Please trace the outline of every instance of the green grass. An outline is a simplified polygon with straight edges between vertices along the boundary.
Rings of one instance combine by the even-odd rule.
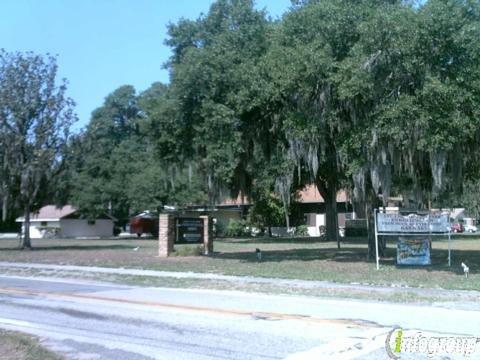
[[[452,239],[452,267],[447,267],[447,241],[434,239],[432,255],[433,265],[425,267],[397,267],[395,263],[395,243],[389,243],[385,257],[381,262],[380,271],[375,270],[375,263],[367,260],[367,250],[366,241],[361,239],[342,243],[342,248],[337,250],[336,243],[319,241],[314,239],[223,239],[214,241],[214,256],[175,256],[165,259],[157,257],[158,242],[154,240],[121,239],[115,240],[34,240],[34,251],[22,251],[14,249],[14,242],[0,240],[0,261],[10,261],[150,269],[170,271],[188,271],[232,275],[242,275],[291,279],[316,280],[323,280],[341,283],[352,283],[452,289],[480,290],[480,238],[467,236]],[[198,245],[176,245],[176,255],[189,255],[197,253]],[[465,261],[470,267],[471,273],[469,279],[464,278],[460,263]],[[255,253],[256,247],[263,251],[263,260],[258,262]],[[138,251],[132,250],[139,245]]]
[[[0,358],[4,360],[60,360],[61,357],[47,350],[40,345],[37,338],[24,334],[4,330],[0,330]]]
[[[170,255],[173,256],[178,256],[182,257],[189,256],[201,256],[203,253],[203,245],[202,245],[181,244],[183,245],[178,245],[174,248],[174,252]]]

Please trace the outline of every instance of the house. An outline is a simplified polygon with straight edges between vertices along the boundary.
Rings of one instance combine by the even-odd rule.
[[[226,227],[231,219],[238,221],[246,217],[251,204],[247,199],[240,195],[235,199],[228,197],[215,206],[193,205],[188,207],[184,212],[185,216],[195,217],[201,214],[208,214],[216,219],[216,223]]]
[[[308,185],[299,192],[299,198],[300,208],[306,219],[306,224],[308,227],[308,232],[310,236],[320,236],[320,226],[325,226],[326,211],[325,210],[325,202],[315,185]],[[355,218],[352,206],[348,200],[347,194],[345,190],[341,190],[337,192],[336,199],[337,204],[338,226],[341,228],[345,228],[346,220],[350,220]]]
[[[106,214],[93,220],[82,217],[76,209],[69,205],[61,207],[57,207],[53,205],[48,205],[43,207],[38,212],[30,214],[30,234],[31,238],[52,238],[56,237],[63,238],[88,237],[108,237],[113,236],[114,223],[115,219]],[[16,218],[17,222],[24,223],[24,217]]]
[[[317,190],[316,186],[312,184],[307,186],[298,192],[299,209],[304,215],[305,219],[305,223],[308,227],[309,236],[320,236],[320,226],[325,226],[325,204],[324,200]],[[202,213],[209,214],[215,218],[217,222],[221,224],[225,227],[231,219],[238,220],[245,218],[251,205],[250,200],[239,195],[236,199],[226,198],[220,203],[212,207],[198,206],[190,206],[186,212],[187,216],[194,216]],[[344,228],[346,220],[355,218],[351,204],[348,199],[346,191],[340,190],[337,194],[337,201],[338,221],[339,227]],[[283,236],[287,235],[287,229],[284,227],[275,227],[271,229],[274,236]]]

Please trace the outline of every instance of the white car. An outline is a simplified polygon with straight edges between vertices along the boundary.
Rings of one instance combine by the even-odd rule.
[[[465,232],[471,232],[469,233],[477,232],[477,226],[473,225],[464,225]]]

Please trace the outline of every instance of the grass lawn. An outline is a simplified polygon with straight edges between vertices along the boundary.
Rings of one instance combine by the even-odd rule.
[[[154,240],[134,239],[88,240],[57,240],[49,239],[33,240],[34,251],[14,249],[17,245],[17,240],[0,240],[0,261],[8,261],[76,265],[134,268],[174,271],[188,271],[232,275],[244,275],[290,279],[323,280],[345,283],[374,284],[434,288],[480,290],[480,238],[469,236],[457,236],[452,241],[452,267],[447,267],[447,240],[434,239],[432,255],[433,266],[423,267],[397,267],[395,263],[396,246],[394,242],[388,244],[386,256],[381,262],[381,269],[377,271],[374,263],[366,260],[367,251],[366,240],[346,241],[342,243],[342,248],[338,251],[335,242],[321,242],[314,239],[272,239],[264,238],[242,239],[215,239],[215,253],[213,257],[195,256],[173,256],[167,259],[157,258],[158,242]],[[178,253],[187,254],[193,250],[191,245],[175,245]],[[460,262],[466,262],[470,267],[470,276],[466,280],[463,274]],[[256,247],[263,251],[263,260],[258,263],[255,253]],[[132,250],[139,246],[138,252]]]
[[[15,332],[0,330],[0,359],[7,360],[59,360],[62,358],[46,350],[40,345],[35,337]]]

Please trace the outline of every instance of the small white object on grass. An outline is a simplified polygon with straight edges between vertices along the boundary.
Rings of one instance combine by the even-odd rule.
[[[134,248],[133,251],[138,251],[140,247],[138,246]]]
[[[461,265],[463,268],[464,273],[466,278],[468,278],[469,271],[469,267],[464,263],[462,261]]]

